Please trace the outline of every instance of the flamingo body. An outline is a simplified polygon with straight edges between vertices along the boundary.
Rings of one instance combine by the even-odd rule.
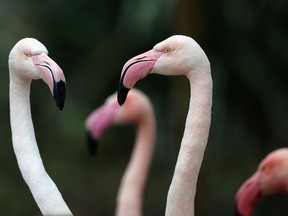
[[[172,216],[178,215],[185,216],[194,216],[194,202],[196,190],[197,179],[202,162],[207,142],[210,125],[212,101],[212,80],[210,70],[210,64],[208,59],[204,52],[197,42],[188,36],[176,35],[170,37],[154,46],[153,49],[137,56],[127,61],[122,70],[119,86],[118,95],[118,101],[120,105],[124,103],[129,90],[141,79],[151,73],[154,73],[171,76],[178,75],[184,75],[190,80],[190,99],[189,110],[187,115],[185,128],[172,181],[168,192],[165,216]]]
[[[133,123],[137,125],[137,134],[134,147],[131,158],[122,179],[117,198],[116,215],[119,216],[142,216],[142,204],[143,192],[148,174],[153,152],[155,142],[156,126],[155,118],[153,108],[149,99],[145,94],[138,90],[134,89],[133,88],[127,98],[127,102],[121,107],[117,104],[117,97],[116,93],[112,95],[106,100],[104,104],[89,115],[86,121],[86,129],[91,137],[88,139],[98,142],[105,130],[114,124],[117,125],[123,125]],[[93,141],[90,145],[90,149],[94,154],[96,151]]]
[[[31,38],[25,38],[16,43],[10,52],[8,61],[9,65],[10,83],[10,117],[12,136],[13,147],[21,173],[31,192],[43,215],[72,215],[56,185],[49,176],[45,169],[37,146],[31,114],[30,103],[30,84],[33,79],[42,79],[48,86],[55,99],[56,104],[61,111],[63,109],[65,98],[65,78],[62,70],[48,55],[48,51],[44,45],[35,39]]]

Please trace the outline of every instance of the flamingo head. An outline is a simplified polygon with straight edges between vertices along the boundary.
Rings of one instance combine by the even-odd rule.
[[[136,56],[126,62],[122,70],[119,84],[118,95],[118,101],[121,106],[125,102],[127,95],[129,91],[139,80],[144,78],[150,73],[155,73],[165,75],[184,75],[188,76],[192,70],[194,75],[196,74],[197,68],[201,67],[210,66],[209,62],[204,52],[198,44],[191,38],[186,36],[180,35],[174,35],[159,43],[154,46],[151,50],[144,53]]]
[[[255,207],[262,195],[269,195],[281,193],[288,192],[288,186],[287,182],[288,178],[288,148],[282,148],[268,154],[264,160],[260,164],[257,171],[241,186],[236,195],[236,200],[235,198],[236,206],[236,211],[237,215],[242,216],[251,216],[253,213]]]
[[[107,98],[104,104],[89,115],[86,121],[85,126],[86,130],[88,133],[88,144],[89,150],[91,154],[96,154],[99,140],[100,140],[103,133],[113,124],[118,125],[123,125],[133,123],[140,124],[141,121],[145,121],[150,117],[148,116],[154,115],[151,103],[146,95],[137,89],[133,89],[128,96],[125,104],[121,108],[117,102],[117,97],[116,92]]]
[[[51,59],[48,55],[48,52],[45,46],[37,40],[33,38],[24,38],[15,44],[15,45],[10,52],[9,57],[9,68],[11,79],[17,77],[25,80],[30,79],[42,79],[48,86],[51,92],[54,97],[56,104],[61,111],[64,106],[65,99],[66,93],[66,89],[65,78],[62,69],[58,66],[56,62]]]

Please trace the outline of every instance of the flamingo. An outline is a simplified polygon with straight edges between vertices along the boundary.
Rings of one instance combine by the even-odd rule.
[[[120,125],[132,123],[137,124],[137,135],[131,158],[122,178],[117,198],[116,215],[119,216],[142,216],[142,201],[143,193],[152,157],[154,147],[156,130],[156,123],[153,108],[150,100],[144,93],[139,90],[133,89],[129,95],[128,95],[126,103],[121,108],[117,102],[117,97],[116,93],[112,94],[101,107],[92,112],[88,117],[85,124],[86,130],[88,131],[90,144],[90,149],[92,153],[96,153],[95,145],[100,139],[106,129],[113,124]]]
[[[202,162],[208,138],[211,118],[212,98],[212,80],[209,61],[205,53],[196,41],[190,37],[181,35],[174,35],[155,45],[152,49],[129,60],[125,64],[122,70],[119,84],[118,97],[118,101],[121,106],[124,102],[129,91],[138,81],[146,76],[150,73],[155,73],[165,75],[184,75],[190,80],[190,99],[189,110],[187,116],[185,128],[171,184],[168,191],[165,215],[170,216],[180,215],[183,216],[194,216],[194,201],[196,192],[197,180]]]
[[[247,180],[244,183],[237,192],[235,200],[236,204],[236,214],[240,216],[252,216],[255,207],[257,203],[263,195],[269,195],[281,193],[288,193],[288,148],[280,148],[268,154],[262,161],[258,167],[257,171]]]
[[[57,187],[45,170],[37,145],[31,116],[30,101],[30,84],[33,79],[42,79],[48,86],[54,98],[59,109],[62,110],[64,105],[66,91],[64,74],[59,66],[48,56],[48,52],[45,46],[37,40],[33,38],[24,38],[16,43],[10,52],[8,61],[9,65],[10,83],[10,117],[12,136],[13,147],[21,173],[43,215],[72,215]]]

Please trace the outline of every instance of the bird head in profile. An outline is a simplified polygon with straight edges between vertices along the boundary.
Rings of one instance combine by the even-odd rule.
[[[144,122],[151,118],[152,115],[154,119],[154,113],[153,108],[149,99],[144,93],[137,89],[132,89],[130,93],[127,97],[127,101],[123,106],[119,106],[117,102],[117,94],[115,93],[110,96],[106,99],[105,103],[99,107],[88,116],[85,123],[85,128],[87,132],[87,137],[88,149],[91,154],[97,154],[98,144],[102,136],[107,129],[113,125],[124,125],[132,123],[139,125]]]
[[[283,193],[288,193],[288,148],[282,148],[274,151],[267,155],[264,159],[260,164],[256,172],[247,180],[243,184],[238,191],[235,199],[236,215],[243,216],[252,216],[254,209],[256,205],[259,201],[262,196]]]
[[[125,101],[128,93],[131,88],[140,80],[144,78],[150,73],[154,73],[171,76],[180,75],[186,75],[187,77],[192,70],[194,78],[202,74],[197,74],[200,68],[210,66],[209,62],[204,52],[196,41],[190,37],[181,35],[174,35],[161,42],[157,44],[150,50],[142,54],[136,56],[127,61],[123,67],[121,74],[119,85],[118,94],[118,101],[121,106]]]
[[[9,55],[9,68],[11,76],[11,80],[17,77],[26,80],[38,79],[42,79],[48,86],[51,92],[54,97],[56,104],[61,111],[64,106],[65,99],[66,93],[66,89],[65,78],[62,70],[55,61],[54,61],[48,56],[48,52],[45,46],[37,40],[33,38],[24,38],[15,44],[11,51]]]

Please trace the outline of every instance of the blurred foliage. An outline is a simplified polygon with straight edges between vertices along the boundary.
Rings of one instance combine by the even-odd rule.
[[[9,79],[7,59],[10,50],[19,39],[29,36],[37,38],[48,48],[50,55],[63,69],[67,82],[67,98],[63,112],[58,112],[47,87],[40,81],[33,81],[31,91],[32,113],[39,148],[47,171],[57,185],[67,203],[75,215],[113,215],[118,187],[123,172],[129,159],[133,143],[135,131],[133,126],[111,128],[104,135],[97,157],[88,156],[85,144],[84,122],[89,113],[103,102],[105,98],[117,89],[121,69],[126,60],[149,49],[172,34],[185,34],[191,36],[198,41],[210,59],[214,84],[214,96],[212,122],[209,141],[200,174],[196,198],[196,215],[233,215],[234,196],[241,183],[256,169],[257,165],[267,153],[288,143],[288,75],[287,71],[288,65],[288,2],[284,0],[203,0],[108,0],[104,1],[46,0],[39,1],[1,0],[0,5],[0,160],[0,203],[1,215],[12,216],[40,215],[40,212],[18,169],[12,146],[9,118]],[[144,200],[144,215],[164,215],[166,196],[173,172],[184,125],[189,100],[188,81],[183,77],[164,77],[154,74],[136,85],[149,95],[154,105],[158,124],[157,144]],[[287,195],[266,198],[262,200],[255,215],[286,215],[288,211],[287,202]]]

